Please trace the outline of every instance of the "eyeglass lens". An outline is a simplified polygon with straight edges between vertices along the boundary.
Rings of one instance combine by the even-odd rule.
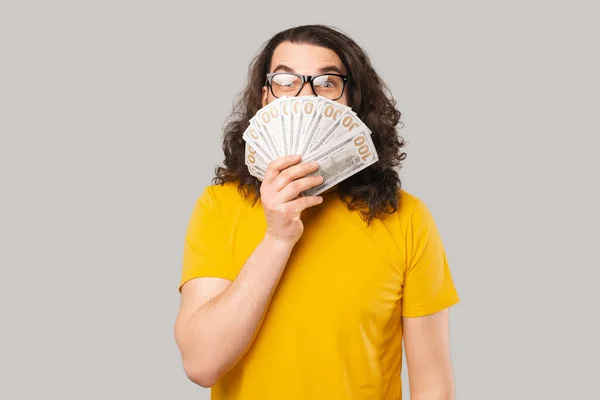
[[[283,73],[279,73],[272,76],[271,84],[273,93],[276,97],[288,96],[292,97],[300,93],[302,86],[302,78],[293,74]],[[316,95],[334,99],[340,97],[344,87],[344,83],[342,78],[338,76],[325,74],[317,76],[313,79],[313,87]]]

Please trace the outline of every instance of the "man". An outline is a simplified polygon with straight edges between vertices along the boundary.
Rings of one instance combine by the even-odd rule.
[[[295,27],[275,35],[264,47],[251,66],[248,84],[224,133],[225,166],[217,169],[214,185],[207,187],[196,203],[186,232],[181,283],[181,303],[174,330],[187,377],[199,385],[212,388],[212,398],[221,400],[244,399],[401,399],[402,339],[405,345],[412,400],[453,399],[453,377],[448,344],[448,308],[459,301],[436,225],[423,201],[401,189],[396,168],[405,157],[396,128],[401,116],[363,50],[350,38],[335,30],[321,25]],[[299,196],[304,191],[321,183],[317,165],[302,162],[301,157],[285,156],[270,163],[262,183],[250,175],[245,164],[243,134],[253,114],[292,87],[297,96],[323,95],[351,107],[370,129],[380,160],[319,196]],[[287,73],[285,87],[266,77],[268,73]],[[328,86],[320,85],[315,75],[327,75]]]

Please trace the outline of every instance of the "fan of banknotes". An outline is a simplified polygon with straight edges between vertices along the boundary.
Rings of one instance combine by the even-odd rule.
[[[302,96],[298,97],[280,97],[259,110],[254,117],[250,119],[250,123],[243,135],[246,145],[245,154],[246,164],[250,173],[262,181],[270,161],[286,155],[302,155],[302,162],[318,162],[319,170],[309,175],[323,175],[323,183],[304,192],[303,195],[318,195],[342,181],[378,161],[378,155],[371,139],[371,132],[351,108],[321,96]]]

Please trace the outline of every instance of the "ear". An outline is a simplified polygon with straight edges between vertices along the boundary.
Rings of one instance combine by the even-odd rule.
[[[268,95],[268,90],[266,86],[263,86],[262,91],[262,107],[264,107],[267,105]]]

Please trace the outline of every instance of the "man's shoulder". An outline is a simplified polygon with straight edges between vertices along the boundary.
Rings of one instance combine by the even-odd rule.
[[[222,184],[211,184],[206,186],[204,190],[207,193],[211,196],[217,198],[225,198],[234,197],[239,194],[238,189],[238,184],[235,182],[227,182]]]
[[[221,184],[211,184],[205,187],[200,197],[209,202],[215,207],[222,208],[230,208],[233,206],[240,205],[244,203],[248,200],[240,190],[238,182],[228,182]],[[251,198],[254,196],[250,193],[248,197]]]
[[[408,216],[412,215],[417,208],[422,204],[422,199],[415,194],[404,189],[398,189],[398,209],[397,214],[403,216]]]
[[[417,225],[424,226],[428,225],[430,226],[435,224],[433,214],[430,209],[428,202],[421,197],[409,192],[402,190],[399,197],[399,219],[403,221],[403,224],[409,223],[413,225]]]
[[[397,210],[392,214],[384,216],[381,222],[389,229],[399,229],[403,231],[405,230],[407,226],[413,222],[416,217],[418,220],[423,213],[425,205],[421,197],[413,192],[399,188],[397,195]]]

